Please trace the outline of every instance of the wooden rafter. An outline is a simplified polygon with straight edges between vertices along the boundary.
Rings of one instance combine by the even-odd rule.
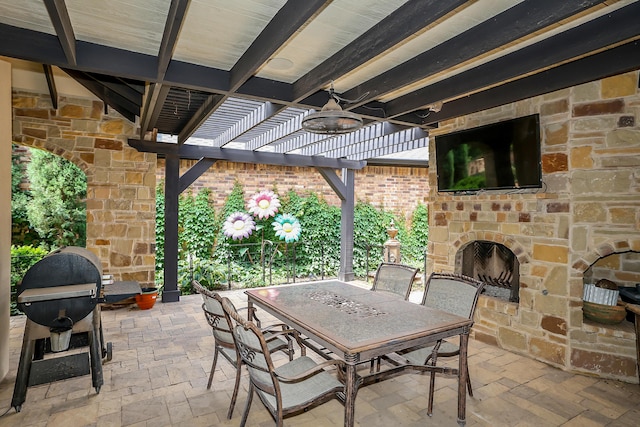
[[[476,92],[483,88],[495,86],[497,81],[505,83],[521,76],[531,74],[578,57],[594,52],[640,35],[640,2],[569,30],[552,38],[547,39],[462,73],[417,90],[387,103],[385,108],[389,117],[395,117],[444,99],[449,99]],[[585,33],[597,34],[604,27],[608,27],[608,31],[592,38],[583,37]]]
[[[73,29],[64,0],[43,0],[49,14],[52,23],[54,27],[67,61],[71,65],[76,65],[76,52],[75,45],[76,41]]]
[[[378,55],[420,32],[453,10],[465,4],[467,0],[410,0],[354,41],[346,46],[299,79],[293,84],[294,100],[300,101],[328,85],[330,81],[357,68]]]
[[[508,44],[532,34],[602,2],[602,0],[590,0],[582,2],[558,2],[554,0],[525,0],[491,19],[477,25],[463,33],[426,51],[411,59],[351,89],[343,94],[344,98],[355,99],[366,93],[365,99],[349,106],[350,110],[375,98],[435,74],[461,65],[468,61],[484,56]],[[438,62],[432,59],[439,58]]]
[[[306,0],[302,2],[295,0],[289,0],[279,10],[230,71],[230,80],[229,89],[232,93],[242,86],[256,71],[260,67],[284,44],[313,16],[332,1],[330,0]]]
[[[157,76],[158,80],[163,80],[168,67],[173,55],[181,28],[183,24],[190,0],[172,0],[169,10],[158,55],[158,67]]]
[[[57,110],[57,98],[58,96],[54,78],[52,68],[50,65],[43,64],[43,69],[47,83],[48,88],[53,108]]]

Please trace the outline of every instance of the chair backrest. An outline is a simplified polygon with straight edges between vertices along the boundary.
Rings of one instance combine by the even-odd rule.
[[[229,316],[225,311],[222,305],[223,298],[217,293],[204,288],[199,282],[194,280],[191,286],[202,296],[203,300],[202,308],[208,323],[212,327],[213,335],[217,344],[227,348],[235,348],[236,346],[232,332],[233,324]],[[230,301],[230,306],[233,307]]]
[[[272,396],[277,400],[278,404],[281,402],[279,385],[274,373],[275,370],[267,343],[261,330],[252,322],[242,318],[235,310],[230,300],[225,297],[222,301],[223,308],[229,313],[234,323],[233,333],[236,341],[237,348],[244,363],[247,366],[249,374],[254,385],[259,389]]]
[[[425,285],[425,289],[423,298],[422,305],[439,309],[453,314],[472,319],[477,303],[478,298],[484,287],[484,282],[460,274],[444,273],[438,273],[434,272],[429,277]]]
[[[394,263],[383,263],[378,266],[371,291],[384,291],[399,295],[405,299],[408,299],[416,274],[420,269],[405,265]]]

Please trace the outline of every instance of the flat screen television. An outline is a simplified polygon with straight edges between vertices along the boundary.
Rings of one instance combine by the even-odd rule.
[[[438,192],[473,192],[481,190],[542,188],[539,114],[527,116],[435,137]]]

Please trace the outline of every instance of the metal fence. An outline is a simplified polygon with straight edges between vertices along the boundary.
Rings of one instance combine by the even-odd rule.
[[[227,286],[230,290],[235,280],[233,266],[250,264],[258,267],[261,272],[262,282],[265,285],[288,283],[294,283],[301,277],[313,280],[324,280],[330,272],[331,268],[326,268],[338,261],[330,259],[324,242],[314,241],[300,241],[286,244],[282,242],[274,242],[266,240],[259,243],[231,244],[226,258],[227,264]],[[313,265],[304,264],[304,272],[298,262],[298,255],[303,251],[307,253],[312,249],[315,254]],[[274,284],[274,268],[285,275],[280,274]]]

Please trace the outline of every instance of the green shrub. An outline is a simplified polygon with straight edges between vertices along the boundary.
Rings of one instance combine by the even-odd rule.
[[[222,229],[222,225],[228,216],[233,212],[245,210],[244,191],[242,184],[237,180],[236,180],[231,192],[227,197],[223,206],[218,215],[216,215],[216,241],[215,241],[213,257],[221,262],[225,262],[232,256],[229,239],[224,236]]]
[[[215,213],[209,199],[210,195],[210,189],[204,188],[199,191],[195,196],[190,192],[184,195],[179,198],[179,244],[184,254],[180,258],[186,258],[188,253],[200,258],[210,258],[211,256],[217,233]]]
[[[49,253],[46,249],[29,246],[15,246],[11,245],[11,269],[10,278],[12,299],[11,297],[10,309],[11,315],[16,315],[22,313],[18,310],[14,295],[17,291],[17,288],[28,269]]]
[[[297,217],[302,227],[300,241],[307,244],[297,244],[296,262],[305,269],[301,269],[301,275],[319,275],[324,266],[325,274],[336,274],[339,268],[340,246],[340,226],[341,212],[339,207],[329,206],[327,202],[315,193],[309,193],[307,197],[303,199]]]
[[[355,275],[363,278],[366,274],[366,263],[367,259],[366,246],[367,244],[375,248],[369,253],[369,270],[374,269],[382,260],[382,251],[376,248],[383,245],[388,239],[387,229],[389,228],[394,217],[391,213],[375,207],[369,203],[365,202],[357,202],[354,208],[354,243],[353,266]]]
[[[221,290],[226,286],[227,278],[227,266],[212,258],[204,259],[196,257],[190,259],[180,260],[178,264],[178,281],[181,294],[192,294],[193,292],[191,281],[196,280],[204,287],[210,290]]]
[[[406,254],[414,260],[422,261],[425,255],[425,251],[428,243],[428,233],[429,229],[428,218],[428,207],[420,202],[414,210],[411,220],[411,225],[407,238],[402,240],[403,246],[402,245],[403,253]]]

